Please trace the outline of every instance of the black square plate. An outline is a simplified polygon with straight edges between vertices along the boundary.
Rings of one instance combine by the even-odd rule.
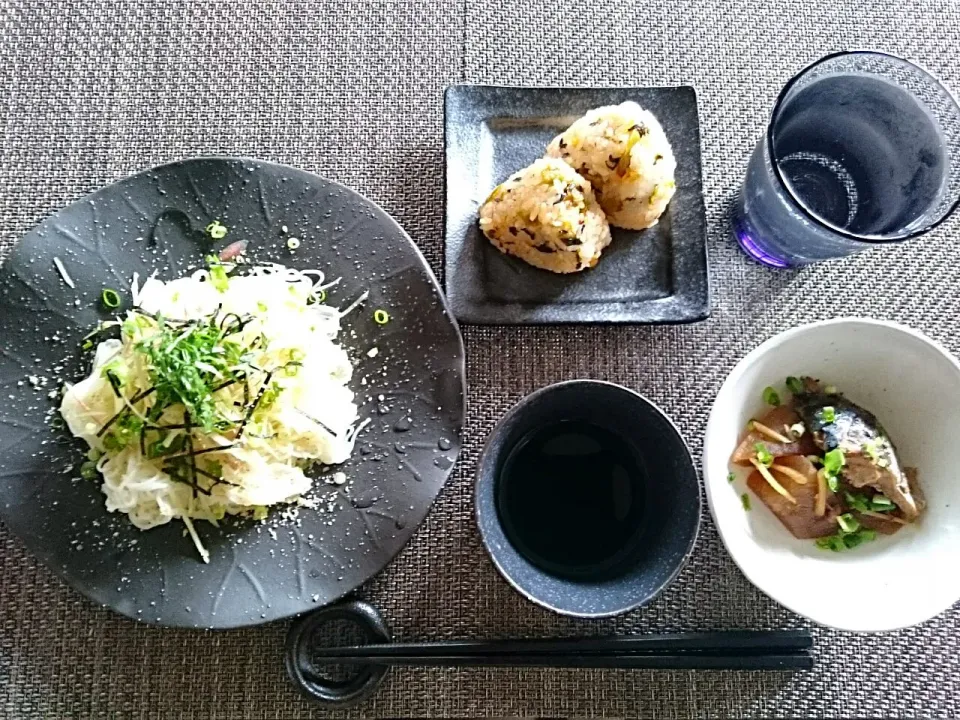
[[[447,87],[445,98],[446,184],[446,291],[455,316],[465,323],[494,324],[607,323],[680,323],[706,319],[710,310],[699,123],[695,90],[691,87],[651,88],[531,88],[463,85]],[[538,269],[498,252],[478,229],[478,208],[497,184],[543,155],[550,140],[588,110],[599,106],[617,104],[632,99],[658,116],[677,158],[677,192],[657,226],[640,232],[613,228],[613,240],[594,269],[562,276]]]

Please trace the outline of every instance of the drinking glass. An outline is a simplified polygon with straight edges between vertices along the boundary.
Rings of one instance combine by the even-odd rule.
[[[734,212],[733,231],[739,246],[752,258],[772,267],[792,267],[843,256],[884,243],[900,242],[924,234],[947,219],[960,202],[960,107],[951,93],[929,72],[906,60],[876,51],[851,51],[829,55],[807,67],[787,83],[779,95],[766,131],[753,152]]]

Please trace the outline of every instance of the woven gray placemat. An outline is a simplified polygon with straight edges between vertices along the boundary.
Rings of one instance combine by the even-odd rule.
[[[550,382],[576,377],[602,377],[643,391],[675,417],[698,458],[709,402],[737,358],[760,340],[789,325],[845,313],[899,319],[960,351],[960,321],[955,290],[960,271],[955,221],[928,239],[795,273],[772,273],[747,262],[728,241],[725,211],[778,88],[803,63],[838,47],[877,46],[919,60],[960,89],[960,73],[951,56],[960,45],[960,7],[949,2],[893,5],[879,0],[776,0],[761,8],[749,0],[697,3],[582,1],[509,3],[228,1],[218,2],[35,2],[0,0],[0,244],[5,247],[55,208],[129,172],[172,159],[199,154],[242,154],[292,164],[346,183],[383,204],[413,236],[436,269],[442,256],[442,87],[451,82],[610,85],[693,83],[700,98],[714,303],[712,319],[694,326],[650,328],[467,328],[469,408],[464,455],[428,520],[394,564],[364,589],[401,637],[432,638],[727,627],[797,627],[806,623],[762,596],[735,570],[707,517],[694,557],[674,586],[648,609],[602,623],[566,620],[531,605],[507,587],[483,555],[472,519],[471,479],[480,446],[496,419],[523,394]],[[393,672],[377,698],[351,716],[803,716],[960,716],[960,612],[956,608],[919,628],[867,638],[817,629],[818,667],[797,675],[667,672],[408,670]],[[87,717],[305,718],[324,714],[296,694],[282,674],[281,653],[286,623],[217,634],[139,626],[87,603],[38,564],[0,525],[0,716],[16,718]]]

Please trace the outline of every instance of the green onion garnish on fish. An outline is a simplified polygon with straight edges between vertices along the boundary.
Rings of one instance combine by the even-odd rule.
[[[837,520],[841,530],[845,533],[852,533],[860,529],[860,523],[851,513],[845,513],[838,516]]]
[[[763,465],[768,467],[773,464],[774,460],[773,455],[769,451],[764,443],[759,442],[755,444],[755,448],[757,456],[757,460]]]
[[[786,377],[786,385],[789,390],[792,394],[798,394],[802,393],[804,389],[802,381],[798,378],[793,376]]]

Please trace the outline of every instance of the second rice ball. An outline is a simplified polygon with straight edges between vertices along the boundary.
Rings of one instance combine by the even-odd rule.
[[[596,265],[602,251],[612,240],[609,225],[589,183],[563,160],[544,158],[515,173],[494,189],[480,210],[480,228],[494,246],[504,253],[513,255],[536,267],[557,273],[574,273]]]
[[[654,115],[634,102],[625,102],[619,105],[600,107],[588,112],[552,141],[547,150],[548,156],[565,160],[591,183],[610,224],[630,229],[643,229],[655,225],[675,193],[676,159],[662,127]]]

